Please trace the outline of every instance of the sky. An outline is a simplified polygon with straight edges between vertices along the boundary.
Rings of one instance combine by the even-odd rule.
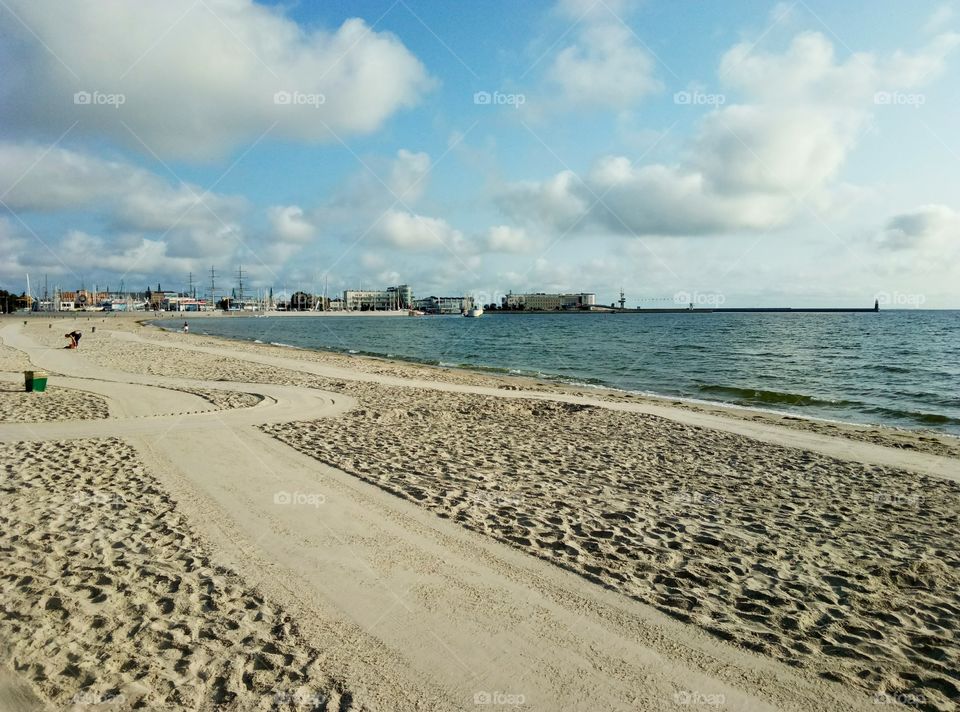
[[[960,308],[960,2],[880,0],[710,3],[656,0],[491,0],[467,3],[433,0],[254,2],[247,0],[1,0],[0,5],[0,288],[18,292],[34,287],[185,290],[191,277],[202,293],[216,269],[218,292],[234,287],[241,266],[246,287],[318,293],[409,283],[417,296],[472,294],[484,304],[512,292],[595,292],[599,303],[614,302],[623,288],[628,306],[871,306],[876,298],[887,308]]]

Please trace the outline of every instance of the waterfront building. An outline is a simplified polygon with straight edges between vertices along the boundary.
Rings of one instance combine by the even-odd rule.
[[[409,309],[413,307],[414,302],[412,289],[407,285],[400,285],[381,290],[345,290],[343,297],[344,308],[351,311],[382,311],[404,309]]]
[[[502,298],[502,305],[504,309],[511,310],[545,311],[572,310],[590,308],[596,304],[596,297],[594,293],[535,293],[515,294],[511,292],[506,296]]]

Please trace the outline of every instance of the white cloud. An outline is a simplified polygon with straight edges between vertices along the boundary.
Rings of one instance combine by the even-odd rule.
[[[303,209],[295,205],[288,206],[272,206],[267,210],[272,235],[282,242],[304,243],[315,235],[315,226],[308,221],[305,217]]]
[[[654,61],[647,50],[642,46],[628,27],[613,15],[588,21],[580,28],[575,42],[563,48],[557,55],[547,73],[547,80],[560,90],[558,101],[580,107],[593,109],[628,108],[645,96],[660,89],[662,85],[655,77]]]
[[[214,230],[236,221],[247,208],[246,200],[240,197],[204,192],[200,187],[184,183],[173,185],[155,174],[126,162],[102,159],[89,153],[59,148],[48,149],[37,145],[0,142],[0,191],[7,206],[14,211],[48,213],[79,211],[86,213],[103,212],[113,227],[119,230],[161,231],[176,228],[207,228]]]
[[[407,250],[433,250],[446,248],[455,251],[463,247],[463,237],[461,232],[451,227],[445,220],[398,210],[389,210],[379,221],[373,232],[376,238],[393,246]]]
[[[524,229],[505,225],[498,225],[488,229],[484,242],[485,249],[491,252],[518,253],[529,251],[532,245],[532,241]]]
[[[934,11],[928,19],[924,26],[925,31],[932,34],[939,32],[952,23],[955,17],[955,9],[951,3],[944,3],[934,10]]]
[[[72,134],[105,136],[142,151],[141,141],[161,155],[189,159],[207,159],[255,141],[275,123],[272,136],[314,142],[335,140],[333,135],[372,133],[398,110],[414,105],[433,84],[421,62],[392,34],[375,31],[358,18],[345,21],[336,31],[300,27],[278,10],[246,0],[211,0],[203,3],[181,0],[147,3],[105,2],[101,0],[9,0],[10,7],[22,20],[22,24],[9,12],[0,12],[0,23],[7,38],[0,53],[0,65],[16,69],[0,75],[0,119],[9,127],[58,136],[76,121]],[[74,94],[81,91],[123,95],[123,105],[75,105]],[[287,92],[288,103],[275,103],[276,92]]]
[[[732,88],[743,92],[747,101],[727,104],[706,114],[681,161],[674,165],[650,164],[635,166],[626,156],[604,157],[582,178],[567,170],[545,180],[511,185],[498,199],[506,214],[526,226],[544,226],[556,231],[597,232],[636,235],[693,235],[774,229],[790,223],[806,203],[822,210],[836,202],[833,192],[838,174],[871,116],[873,96],[879,90],[912,88],[939,74],[960,36],[941,34],[916,54],[898,52],[885,59],[863,54],[838,63],[831,43],[819,33],[800,33],[782,54],[753,52],[750,43],[736,45],[721,60],[721,74]]]
[[[820,32],[803,32],[796,35],[784,53],[759,52],[751,42],[740,43],[726,52],[721,60],[719,74],[730,87],[743,91],[754,100],[771,105],[792,105],[803,104],[821,108],[837,106],[854,107],[872,101],[875,91],[909,88],[936,77],[943,70],[946,58],[960,43],[960,34],[944,33],[935,37],[920,51],[915,53],[895,52],[886,58],[867,53],[855,53],[841,63],[837,61],[833,44]]]
[[[176,274],[206,271],[212,262],[235,264],[241,259],[270,273],[299,252],[315,231],[299,206],[274,206],[265,212],[270,234],[260,234],[259,219],[244,198],[205,191],[199,186],[181,182],[175,183],[128,162],[106,159],[81,151],[0,142],[0,195],[8,208],[29,222],[57,217],[64,226],[55,234],[44,228],[42,238],[48,247],[35,244],[22,256],[17,249],[0,256],[0,274],[16,274],[21,261],[35,271],[40,268],[55,274],[80,270],[142,274]],[[20,227],[28,246],[32,240],[28,229]]]

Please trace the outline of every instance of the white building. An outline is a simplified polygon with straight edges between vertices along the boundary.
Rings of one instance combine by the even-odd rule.
[[[517,294],[511,293],[502,299],[502,306],[506,309],[521,309],[533,311],[546,311],[573,310],[595,306],[597,296],[593,293],[537,293]]]
[[[345,310],[358,311],[380,311],[404,309],[412,308],[414,302],[412,289],[407,285],[401,285],[381,290],[345,290],[343,296],[343,302]]]

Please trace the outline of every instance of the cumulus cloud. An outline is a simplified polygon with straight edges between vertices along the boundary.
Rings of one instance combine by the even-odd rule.
[[[64,3],[53,0],[8,0],[9,10],[0,9],[0,26],[5,36],[0,62],[6,69],[0,77],[0,119],[6,127],[58,136],[75,121],[74,135],[104,136],[132,147],[182,159],[207,159],[253,142],[269,130],[273,136],[311,142],[334,140],[334,135],[366,134],[379,128],[394,112],[416,104],[433,83],[422,63],[393,35],[373,30],[362,19],[349,19],[335,30],[303,28],[276,9],[245,0],[210,0],[200,4],[185,0],[146,3],[88,0]],[[75,104],[77,92],[88,92],[89,103]],[[103,98],[122,95],[122,101]]]
[[[463,236],[461,232],[452,227],[444,219],[425,216],[399,210],[389,210],[379,221],[373,232],[376,238],[395,247],[416,251],[444,248],[456,250],[463,246]]]
[[[731,88],[743,93],[745,101],[722,106],[705,115],[679,163],[636,165],[625,156],[602,157],[584,177],[566,170],[542,181],[513,184],[499,198],[500,207],[517,222],[565,232],[599,231],[632,235],[695,235],[773,229],[790,223],[806,201],[817,206],[831,205],[831,188],[871,114],[875,92],[911,88],[937,75],[960,38],[952,34],[939,35],[918,53],[898,52],[884,59],[862,53],[839,63],[829,40],[819,33],[800,33],[783,53],[758,53],[747,42],[733,47],[720,61],[721,75]]]
[[[945,205],[931,204],[918,207],[913,210],[895,215],[889,219],[879,237],[881,246],[892,250],[925,249],[931,248],[956,250],[960,248],[960,213]]]
[[[268,217],[272,235],[277,239],[283,242],[303,243],[309,240],[315,234],[315,227],[306,219],[303,209],[295,205],[288,206],[273,206],[268,209]]]
[[[79,211],[86,213],[102,212],[114,229],[121,230],[162,231],[176,227],[217,229],[238,219],[247,208],[247,201],[241,197],[205,192],[198,186],[182,182],[173,185],[156,174],[124,161],[104,159],[87,152],[0,141],[0,194],[8,208],[18,212],[53,213]]]
[[[7,209],[31,222],[55,219],[65,226],[59,231],[42,230],[43,245],[38,245],[28,229],[20,223],[20,242],[0,257],[0,274],[15,274],[24,267],[53,274],[84,270],[151,275],[206,271],[211,263],[242,260],[269,273],[293,257],[314,234],[315,228],[299,206],[273,206],[260,215],[244,198],[204,190],[199,186],[180,181],[172,181],[126,161],[106,159],[83,151],[0,142],[0,196]]]
[[[547,80],[559,89],[561,101],[575,106],[593,109],[628,108],[644,96],[660,89],[662,85],[655,77],[654,60],[628,27],[610,12],[606,17],[592,16],[579,31],[575,42],[563,48],[554,59],[547,73]]]
[[[485,250],[492,252],[519,253],[530,251],[532,242],[525,229],[506,225],[497,225],[489,228],[483,242]]]

